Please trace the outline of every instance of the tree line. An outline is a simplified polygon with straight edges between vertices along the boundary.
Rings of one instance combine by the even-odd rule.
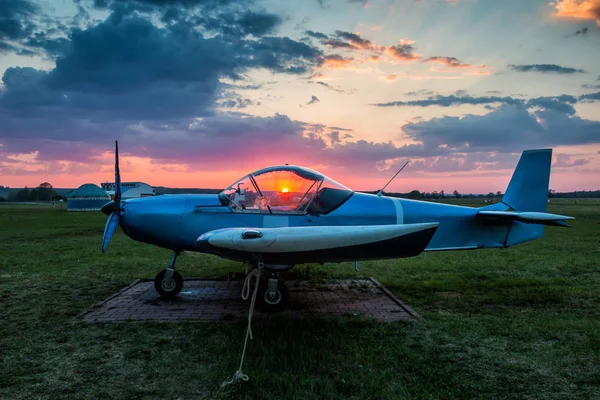
[[[14,194],[10,196],[8,200],[13,201],[25,202],[28,201],[56,201],[63,198],[63,196],[58,194],[53,188],[51,184],[47,182],[43,182],[35,188],[30,189],[26,187],[20,190]]]

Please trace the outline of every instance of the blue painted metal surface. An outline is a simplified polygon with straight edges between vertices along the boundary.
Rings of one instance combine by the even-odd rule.
[[[415,241],[428,240],[421,246],[427,251],[506,247],[542,237],[544,226],[512,220],[509,215],[492,221],[477,215],[480,210],[508,211],[508,210],[545,212],[551,157],[551,149],[524,152],[503,199],[500,203],[481,208],[475,208],[395,198],[358,193],[325,199],[318,196],[334,194],[336,190],[348,190],[333,187],[313,195],[313,201],[320,201],[332,210],[323,214],[316,212],[319,208],[308,206],[303,212],[294,207],[287,210],[275,207],[257,208],[237,207],[223,195],[167,195],[121,201],[118,205],[107,206],[105,212],[120,212],[120,223],[126,234],[135,240],[178,251],[186,250],[214,253],[224,257],[251,261],[261,259],[261,255],[211,248],[207,241],[198,244],[198,237],[212,231],[235,227],[260,228],[319,226],[325,230],[333,226],[438,223],[437,230],[431,230],[429,236],[414,235]],[[392,240],[377,246],[366,246],[364,251],[380,252],[386,256],[411,256],[418,252],[406,251],[412,245],[409,237],[401,241]],[[299,262],[320,262],[317,253],[313,259],[304,252],[299,260],[299,254],[290,253],[288,258],[284,255],[278,255],[277,262],[293,265]],[[326,180],[327,178],[311,170],[302,171],[302,167],[284,166],[280,168],[308,178]],[[227,196],[233,196],[236,189],[233,185],[227,191]],[[364,259],[377,258],[377,254],[369,253]],[[278,171],[278,166],[259,171]]]

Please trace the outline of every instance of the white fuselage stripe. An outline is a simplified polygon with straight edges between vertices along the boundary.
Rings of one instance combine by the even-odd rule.
[[[404,217],[403,208],[401,203],[399,199],[391,199],[394,205],[396,214],[396,224],[404,224]]]

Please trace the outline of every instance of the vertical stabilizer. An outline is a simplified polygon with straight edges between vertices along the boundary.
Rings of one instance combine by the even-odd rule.
[[[502,202],[514,210],[519,211],[530,211],[543,212],[546,210],[552,154],[552,149],[543,149],[539,150],[528,150],[523,152],[503,198]]]

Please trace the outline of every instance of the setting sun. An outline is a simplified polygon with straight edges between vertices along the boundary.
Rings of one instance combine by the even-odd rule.
[[[282,190],[282,193],[288,193],[289,191],[290,190],[286,187],[285,186]]]

